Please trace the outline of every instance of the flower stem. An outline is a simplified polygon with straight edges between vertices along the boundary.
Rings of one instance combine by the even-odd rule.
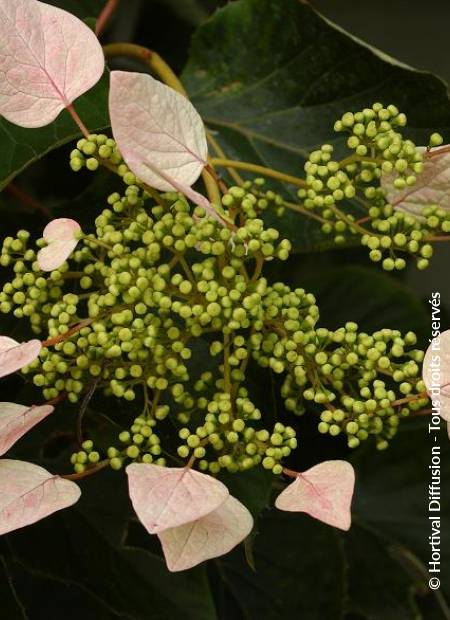
[[[50,211],[46,207],[42,205],[26,192],[22,188],[18,187],[15,183],[9,183],[5,188],[8,193],[15,198],[26,207],[35,210],[39,211],[46,219],[50,220],[52,216]]]
[[[280,180],[303,188],[307,186],[306,181],[297,177],[269,168],[248,162],[244,162],[220,158],[211,158],[212,165],[219,166],[240,169]]]
[[[433,236],[425,238],[425,241],[429,242],[433,242],[450,241],[450,235],[440,235],[436,236]]]
[[[211,131],[207,130],[206,133],[208,141],[216,153],[217,156],[223,159],[226,159],[226,155],[225,153],[211,132]],[[244,184],[244,180],[235,169],[231,167],[227,167],[226,169],[230,176],[235,181],[237,185],[241,186]]]
[[[100,37],[110,20],[118,5],[119,0],[107,0],[106,4],[100,13],[96,21],[95,34],[96,32],[97,37]]]
[[[81,131],[83,135],[87,138],[89,137],[90,133],[84,124],[75,110],[72,104],[69,104],[66,108]]]
[[[300,213],[321,223],[327,223],[327,220],[318,215],[311,211],[301,206],[291,202],[283,201],[283,206],[295,212]]]
[[[283,467],[283,472],[286,476],[294,478],[297,478],[301,475],[300,472],[297,472],[293,470]]]
[[[79,473],[60,475],[60,477],[69,480],[78,480],[87,477],[96,473],[108,466],[110,462],[109,459],[104,459],[106,460],[101,461],[94,466],[89,468],[84,471]]]
[[[106,59],[112,59],[118,57],[128,57],[142,62],[167,85],[186,97],[188,96],[181,82],[166,62],[155,52],[143,46],[131,43],[114,43],[103,46],[103,49]]]
[[[82,328],[87,326],[95,320],[93,318],[89,318],[83,320],[71,328],[63,334],[59,334],[59,335],[44,341],[42,341],[42,347],[54,346],[55,345],[66,340],[74,334],[81,330]]]

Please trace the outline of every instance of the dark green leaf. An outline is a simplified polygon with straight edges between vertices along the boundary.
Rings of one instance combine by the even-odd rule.
[[[380,270],[356,265],[331,268],[308,273],[301,269],[302,277],[298,279],[304,288],[317,297],[321,318],[320,323],[327,327],[336,328],[343,325],[348,321],[356,321],[364,331],[373,331],[384,328],[399,329],[404,333],[410,330],[414,331],[423,343],[427,342],[429,334],[429,315],[423,302],[398,280]]]
[[[75,583],[64,583],[59,580],[41,575],[34,571],[29,571],[17,562],[13,562],[8,567],[13,577],[22,602],[26,610],[26,620],[61,620],[62,609],[64,612],[64,620],[77,620],[81,617],[98,620],[118,620],[125,617],[116,614],[93,594],[91,594]],[[5,610],[5,620],[16,620],[14,615],[9,615]],[[18,620],[22,620],[25,616],[17,616]]]
[[[202,26],[194,37],[190,58],[182,77],[194,103],[216,136],[229,158],[247,160],[298,175],[309,151],[326,142],[334,144],[338,153],[342,153],[343,141],[333,133],[334,121],[346,111],[360,109],[379,101],[397,104],[409,117],[409,134],[422,145],[432,130],[448,132],[450,125],[450,105],[445,84],[431,75],[409,69],[357,40],[321,17],[305,2],[297,0],[238,0],[227,5]],[[290,211],[277,224],[301,250],[316,247],[326,240],[315,225]]]
[[[418,612],[414,599],[414,583],[406,572],[391,553],[389,544],[355,522],[349,533],[342,538],[348,567],[348,601],[347,606],[349,611],[361,613],[368,620],[410,620],[417,617]]]
[[[125,491],[126,483],[124,477],[110,472],[104,472],[97,477],[84,481],[82,500],[72,509],[61,512],[26,529],[17,531],[8,537],[11,550],[16,558],[29,570],[36,571],[39,575],[68,584],[73,583],[94,595],[112,610],[130,620],[163,620],[180,617],[190,620],[215,620],[216,616],[203,567],[183,573],[169,573],[162,558],[157,552],[130,546],[125,543],[127,524],[132,517],[130,503]]]
[[[335,531],[303,515],[284,513],[273,510],[261,521],[261,531],[254,543],[255,573],[247,565],[241,548],[218,561],[220,573],[231,595],[235,599],[241,612],[240,618],[251,620],[277,620],[281,618],[298,618],[302,620],[337,620],[341,617],[345,592],[345,564],[340,540]]]
[[[183,20],[188,24],[195,26],[197,26],[208,17],[208,13],[198,0],[158,0],[159,3],[165,5],[177,16]]]
[[[82,19],[98,16],[106,2],[106,0],[49,0],[48,3],[65,10],[73,14]]]
[[[27,129],[12,124],[1,117],[0,122],[0,190],[16,176],[28,166],[52,150],[80,137],[80,131],[67,111],[63,110],[57,119],[48,126],[36,129]],[[103,129],[109,125],[107,102],[108,83],[109,79],[106,72],[99,83],[90,91],[75,101],[74,106],[77,112],[89,130],[93,131]]]
[[[224,473],[220,478],[228,488],[231,494],[244,504],[252,514],[256,520],[263,510],[268,507],[273,479],[273,475],[269,472],[261,468],[253,468],[251,470],[237,474],[232,474]]]
[[[356,454],[354,459],[358,474],[354,511],[358,518],[371,527],[372,531],[409,551],[398,554],[398,558],[408,562],[408,552],[416,556],[425,567],[432,556],[428,536],[432,534],[429,516],[434,516],[428,509],[429,494],[428,487],[431,481],[430,467],[432,446],[441,445],[441,478],[443,486],[450,475],[450,447],[444,430],[440,433],[439,441],[434,442],[434,434],[428,432],[428,420],[419,419],[405,421],[399,434],[392,442],[388,450],[382,453],[375,453],[362,450]],[[449,584],[445,580],[450,571],[450,534],[445,525],[450,515],[450,501],[443,487],[442,492],[440,517],[442,521],[441,542],[441,555],[442,587],[449,592]]]

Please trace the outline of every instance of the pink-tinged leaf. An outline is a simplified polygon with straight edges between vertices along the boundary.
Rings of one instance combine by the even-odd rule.
[[[0,378],[13,373],[34,361],[38,356],[42,347],[40,340],[32,340],[23,343],[19,343],[8,337],[0,336]]]
[[[167,529],[179,526],[200,518],[210,513],[221,505],[229,495],[228,489],[220,482],[211,476],[186,468],[168,468],[151,464],[133,463],[127,467],[130,497],[137,516],[149,533],[159,533]]]
[[[450,423],[450,330],[441,333],[440,337],[433,340],[425,354],[422,371],[423,379],[428,393],[432,401],[440,401],[440,414],[443,419]]]
[[[173,572],[186,570],[206,560],[226,554],[249,535],[253,526],[253,519],[246,507],[230,495],[221,506],[209,514],[194,521],[175,528],[168,529],[158,535],[161,542],[168,569]]]
[[[349,530],[351,523],[351,503],[355,481],[354,468],[347,461],[334,460],[323,462],[298,475],[295,481],[288,486],[276,499],[275,506],[281,510],[295,512],[304,512],[316,519],[343,530]]]
[[[44,271],[52,271],[58,268],[64,263],[74,250],[78,242],[77,235],[81,230],[79,224],[74,220],[66,218],[60,218],[52,221],[46,226],[43,233],[43,237],[48,245],[38,252],[38,263],[40,268]]]
[[[450,210],[450,152],[443,151],[441,155],[440,151],[449,147],[440,147],[425,155],[423,172],[417,175],[417,179],[415,184],[402,190],[395,188],[393,181],[397,176],[393,174],[382,174],[381,179],[381,185],[385,192],[387,200],[394,208],[420,218],[424,208],[431,205],[436,205],[445,210]],[[426,151],[424,146],[417,149],[422,152]]]
[[[81,493],[79,487],[73,482],[51,474],[41,467],[27,462],[7,459],[1,459],[0,464],[0,535],[18,529],[36,522],[57,511],[70,506],[77,502]]]
[[[2,0],[0,4],[0,114],[13,123],[25,127],[40,127],[51,123],[61,111],[93,86],[102,76],[104,68],[104,58],[100,44],[90,28],[70,13],[36,0]]]
[[[205,212],[211,219],[215,219],[217,221],[223,226],[225,225],[225,220],[213,206],[205,196],[196,191],[191,187],[180,183],[165,173],[149,163],[148,166],[157,174],[171,185],[176,190],[187,197],[193,203],[203,208]]]
[[[124,159],[136,176],[149,185],[163,191],[171,191],[182,186],[190,187],[199,177],[206,163],[207,155],[207,143],[202,119],[187,98],[148,75],[139,73],[112,71],[109,106],[113,134]]]
[[[50,405],[34,406],[30,407],[18,404],[6,402],[0,402],[0,455],[5,454],[10,448],[17,441],[38,423],[54,411],[54,407]]]

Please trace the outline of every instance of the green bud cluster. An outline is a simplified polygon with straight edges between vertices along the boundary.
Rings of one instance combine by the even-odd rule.
[[[369,334],[359,332],[356,324],[351,322],[335,331],[320,328],[293,332],[283,326],[285,334],[278,332],[274,349],[278,355],[276,361],[271,357],[265,359],[281,372],[281,367],[287,374],[281,391],[287,409],[298,415],[303,414],[308,401],[324,408],[320,416],[319,432],[335,436],[345,433],[348,439],[348,446],[353,449],[370,436],[375,436],[377,447],[381,449],[387,446],[387,442],[395,435],[400,418],[424,406],[427,402],[425,386],[420,376],[420,363],[423,359],[423,352],[414,348],[416,337],[411,331],[403,337],[398,330],[385,329]]]
[[[369,258],[375,262],[381,262],[383,269],[388,271],[405,269],[406,261],[400,254],[405,253],[415,256],[418,269],[423,270],[429,266],[429,261],[433,254],[433,246],[427,240],[430,235],[429,222],[442,230],[450,230],[450,214],[435,207],[428,207],[423,210],[423,218],[420,219],[409,214],[396,210],[387,203],[384,207],[371,207],[370,212],[372,219],[371,225],[374,232],[365,234],[361,237],[361,243],[369,249]]]
[[[238,373],[232,371],[233,389],[229,392],[219,391],[226,385],[222,378],[213,382],[213,375],[209,372],[204,373],[194,387],[195,391],[201,394],[196,401],[196,410],[202,412],[204,423],[193,429],[187,426],[181,428],[178,436],[185,442],[178,447],[178,455],[183,458],[192,457],[199,459],[199,469],[215,474],[224,469],[233,472],[246,470],[260,464],[266,469],[272,470],[274,474],[280,474],[282,470],[281,460],[287,457],[297,445],[295,429],[277,422],[271,431],[261,428],[262,413],[251,400],[247,389],[239,384],[244,377],[242,370]],[[232,355],[239,355],[239,351],[243,351],[244,339],[241,335],[233,339],[239,342]],[[217,390],[210,397],[212,382]],[[241,355],[241,362],[247,361],[247,355]]]
[[[370,435],[376,435],[379,447],[392,436],[396,428],[395,420],[422,402],[418,366],[422,353],[411,348],[416,337],[387,329],[371,335],[360,333],[353,322],[333,332],[318,326],[319,312],[314,296],[300,288],[292,290],[282,282],[271,283],[261,274],[266,261],[287,259],[292,246],[275,228],[267,227],[260,216],[268,207],[283,212],[284,200],[273,191],[264,191],[262,179],[229,189],[222,198],[223,213],[229,226],[207,217],[203,208],[191,206],[182,195],[172,192],[160,193],[145,187],[125,166],[113,140],[101,134],[80,140],[71,155],[72,169],[95,168],[94,160],[118,169],[126,186],[123,195],[114,192],[92,227],[81,235],[76,249],[65,263],[51,273],[41,273],[34,249],[28,249],[29,235],[24,230],[4,240],[0,262],[5,267],[13,266],[15,276],[0,292],[0,311],[29,319],[32,330],[46,342],[38,358],[23,370],[48,400],[67,398],[73,404],[80,402],[94,389],[102,390],[107,397],[144,405],[141,413],[119,433],[117,446],[102,442],[103,448],[94,449],[93,440],[86,441],[70,460],[78,473],[106,458],[113,469],[120,469],[127,460],[165,464],[160,438],[175,423],[179,442],[174,459],[196,459],[200,469],[215,474],[224,469],[236,473],[258,465],[280,475],[283,461],[297,445],[295,429],[280,422],[265,428],[266,411],[254,401],[246,383],[248,364],[255,364],[284,376],[282,391],[288,413],[302,414],[309,402],[327,409],[320,411],[319,432],[348,433],[351,448]],[[336,202],[351,195],[351,180],[332,165],[332,147],[316,152],[308,167],[309,181],[322,179],[308,199],[314,202],[327,188]],[[200,350],[210,358],[210,369],[197,374],[194,355]],[[407,404],[397,404],[407,394]],[[46,245],[40,238],[36,248]]]
[[[129,173],[129,169],[124,163],[121,155],[114,140],[103,134],[92,134],[87,138],[79,139],[76,145],[76,149],[72,150],[70,154],[70,166],[74,172],[78,172],[84,168],[91,171],[96,171],[101,163],[114,166],[123,166],[121,177]],[[125,183],[130,185],[135,184],[135,179],[130,183]],[[132,180],[127,178],[125,181]]]
[[[333,235],[334,243],[342,244],[352,237],[359,236],[363,245],[369,249],[370,258],[388,271],[404,269],[406,262],[404,256],[411,255],[415,257],[418,268],[422,270],[428,266],[432,253],[430,242],[436,232],[450,233],[450,214],[432,204],[423,207],[422,212],[410,213],[388,203],[381,182],[382,177],[400,191],[412,188],[423,171],[425,154],[410,140],[403,137],[401,131],[406,125],[408,118],[393,105],[385,107],[380,103],[376,103],[371,107],[355,113],[347,112],[335,123],[334,130],[348,135],[346,143],[352,154],[340,161],[333,159],[334,146],[326,144],[311,153],[305,165],[306,187],[299,190],[298,195],[306,209],[319,211],[322,222],[322,232]],[[429,148],[442,144],[442,137],[435,133],[430,137]]]

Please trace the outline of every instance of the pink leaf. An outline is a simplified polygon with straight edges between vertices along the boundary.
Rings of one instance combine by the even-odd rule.
[[[153,187],[163,191],[171,191],[182,186],[190,187],[199,177],[207,160],[207,142],[203,123],[201,118],[190,102],[182,95],[148,75],[130,72],[112,71],[109,105],[113,134],[124,159],[132,171],[143,181]]]
[[[335,460],[323,462],[298,475],[297,479],[286,488],[277,498],[275,504],[280,510],[296,512],[304,512],[323,522],[343,530],[349,530],[351,523],[351,502],[354,488],[355,478],[353,467],[346,461]]]
[[[212,512],[201,518],[177,527],[168,529],[158,535],[162,545],[168,569],[172,572],[186,570],[206,560],[226,554],[250,534],[253,526],[253,519],[246,507],[233,497],[229,496],[224,503]]]
[[[21,344],[8,337],[0,336],[0,378],[13,373],[34,361],[38,356],[42,347],[40,340],[31,340]]]
[[[62,265],[71,254],[78,243],[77,234],[81,229],[78,223],[72,219],[64,218],[60,218],[52,221],[46,226],[43,232],[43,238],[47,241],[48,245],[40,250],[38,254],[38,263],[40,268],[44,271],[53,271]]]
[[[189,186],[181,184],[173,178],[168,176],[168,175],[151,164],[146,164],[157,174],[171,185],[175,189],[179,192],[184,195],[195,204],[203,208],[205,212],[211,219],[215,219],[217,221],[223,226],[225,221],[220,215],[218,211],[213,207],[207,198]]]
[[[445,210],[450,210],[450,152],[438,153],[442,149],[437,148],[425,155],[423,172],[417,175],[417,180],[415,184],[402,190],[395,188],[393,182],[397,175],[393,174],[382,174],[381,179],[381,184],[385,192],[388,202],[397,209],[415,216],[421,216],[423,208],[432,205],[436,205]],[[422,152],[426,151],[424,146],[417,149]]]
[[[149,464],[142,464],[133,463],[127,467],[130,497],[139,520],[150,533],[159,533],[169,528],[176,527],[200,518],[216,509],[226,500],[229,495],[227,488],[222,483],[210,476],[187,468],[170,468]]]
[[[0,464],[0,535],[4,534],[36,522],[57,511],[72,505],[77,502],[80,496],[80,488],[73,482],[53,475],[37,465],[21,461],[6,459],[1,459]]]
[[[440,401],[440,414],[443,419],[450,423],[450,330],[441,333],[440,337],[432,341],[425,354],[423,362],[423,379],[428,393],[433,401]]]
[[[40,127],[51,123],[63,109],[88,90],[101,78],[104,68],[104,58],[100,44],[91,29],[77,18],[64,10],[33,0],[2,0],[0,4],[0,114],[13,123],[25,127]]]
[[[50,405],[36,406],[29,407],[18,404],[6,402],[0,402],[0,455],[6,453],[10,448],[17,441],[32,428],[51,413],[53,412],[54,407]]]

